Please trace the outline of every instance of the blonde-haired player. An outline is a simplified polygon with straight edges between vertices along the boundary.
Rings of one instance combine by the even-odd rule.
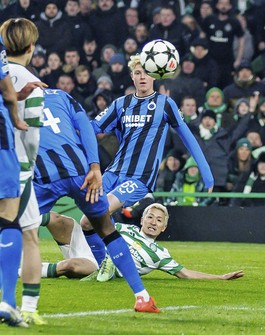
[[[25,322],[40,325],[47,323],[38,314],[37,307],[40,289],[41,263],[38,235],[38,229],[40,222],[40,215],[36,198],[32,182],[33,174],[33,169],[37,154],[39,143],[39,128],[42,124],[43,104],[43,91],[40,87],[36,87],[24,100],[18,101],[18,112],[21,119],[26,121],[29,126],[28,132],[23,133],[19,130],[15,129],[15,140],[16,150],[21,167],[20,180],[21,203],[19,212],[20,216],[20,223],[23,233],[23,242],[22,275],[23,287],[21,312]],[[7,54],[10,65],[10,75],[16,92],[20,92],[29,82],[37,82],[40,80],[25,68],[31,60],[39,34],[37,28],[34,23],[24,18],[18,18],[5,21],[0,28],[0,33],[7,50]]]

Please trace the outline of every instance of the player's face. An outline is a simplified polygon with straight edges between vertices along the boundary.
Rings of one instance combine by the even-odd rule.
[[[154,239],[158,236],[160,235],[160,233],[164,231],[166,227],[165,224],[165,215],[163,211],[157,208],[151,208],[147,213],[142,219],[141,222],[142,226],[142,230],[145,235]]]
[[[154,92],[153,86],[154,80],[155,79],[149,76],[148,76],[140,64],[138,64],[133,70],[131,74],[131,77],[133,81],[136,88],[136,95],[140,97],[148,96]]]

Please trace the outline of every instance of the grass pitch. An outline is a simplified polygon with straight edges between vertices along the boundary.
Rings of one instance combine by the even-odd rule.
[[[150,335],[154,334],[167,335],[196,335],[201,334],[208,335],[248,335],[265,334],[265,299],[264,270],[265,250],[264,245],[256,244],[196,242],[159,242],[169,249],[173,257],[187,268],[210,273],[223,273],[243,269],[246,274],[243,278],[231,281],[181,280],[161,272],[157,271],[143,277],[144,284],[149,292],[155,299],[162,312],[157,314],[134,313],[133,308],[135,300],[131,291],[123,279],[116,279],[106,283],[92,282],[81,282],[77,280],[70,280],[64,277],[53,279],[43,279],[41,285],[41,297],[39,303],[39,311],[49,323],[44,326],[32,326],[28,329],[12,328],[5,325],[0,325],[0,334],[7,335],[25,334],[30,335],[42,334],[49,335],[57,334],[70,335],[88,334],[103,335]],[[55,262],[62,259],[59,249],[52,240],[41,240],[42,260]],[[18,305],[21,301],[21,284],[19,280],[18,287]]]

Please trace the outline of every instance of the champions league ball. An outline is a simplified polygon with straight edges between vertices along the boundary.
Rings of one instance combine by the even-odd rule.
[[[158,39],[150,42],[145,45],[142,50],[140,54],[140,62],[143,68],[148,75],[156,79],[161,79],[170,78],[175,72],[179,64],[179,54],[174,45],[167,41],[162,39]]]

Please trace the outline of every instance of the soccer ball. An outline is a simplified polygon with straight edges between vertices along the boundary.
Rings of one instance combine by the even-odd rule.
[[[142,50],[140,54],[140,62],[143,68],[148,75],[154,78],[159,79],[163,79],[171,77],[175,72],[178,66],[179,62],[179,54],[174,45],[167,41],[162,39],[158,39],[150,42],[145,45]]]

